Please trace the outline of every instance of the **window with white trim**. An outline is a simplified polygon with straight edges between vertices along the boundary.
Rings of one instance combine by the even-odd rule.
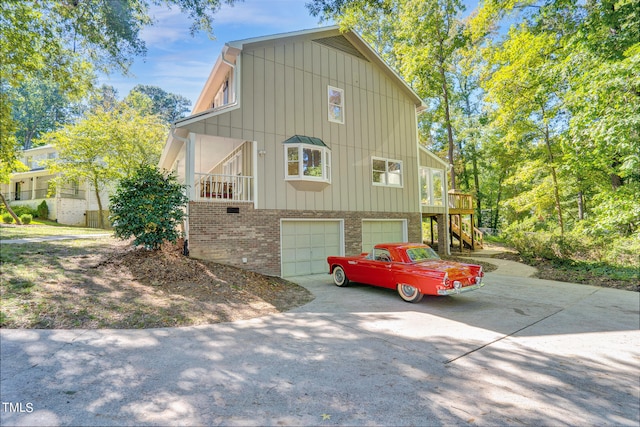
[[[403,187],[403,168],[402,161],[398,160],[372,157],[372,185],[384,186]]]
[[[336,87],[328,86],[328,121],[336,123],[344,124],[344,90]]]
[[[436,169],[425,167],[420,167],[419,175],[420,179],[421,203],[428,206],[443,206],[444,202],[444,171],[440,169]]]
[[[286,164],[285,179],[290,180],[303,180],[331,182],[331,153],[328,148],[315,145],[305,144],[287,144],[285,147],[285,158]]]

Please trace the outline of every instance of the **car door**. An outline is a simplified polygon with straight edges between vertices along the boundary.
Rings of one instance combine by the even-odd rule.
[[[394,288],[395,286],[392,279],[392,268],[391,255],[388,250],[384,249],[374,248],[372,255],[359,261],[357,267],[358,273],[357,275],[359,279],[355,278],[352,280],[376,286]]]

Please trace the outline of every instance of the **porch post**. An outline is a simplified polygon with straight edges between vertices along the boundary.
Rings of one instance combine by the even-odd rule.
[[[433,223],[434,217],[432,216],[430,216],[430,230],[431,242],[431,246],[435,245],[434,244],[434,228]]]
[[[32,193],[31,200],[35,200],[36,198],[36,191],[37,177],[34,176],[31,180],[32,180],[32,184],[31,193]]]
[[[186,143],[185,152],[185,183],[187,186],[187,195],[190,201],[195,200],[195,190],[194,186],[195,178],[195,154],[196,138],[196,134],[190,132],[187,139]]]

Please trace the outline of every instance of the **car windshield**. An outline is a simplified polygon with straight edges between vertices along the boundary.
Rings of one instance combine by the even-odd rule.
[[[407,249],[407,254],[411,261],[415,262],[419,262],[427,260],[436,260],[441,258],[437,254],[432,248],[428,247],[417,247],[413,248]]]

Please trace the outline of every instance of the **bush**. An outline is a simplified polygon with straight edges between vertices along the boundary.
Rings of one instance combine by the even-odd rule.
[[[49,213],[49,209],[46,201],[43,200],[38,206],[37,209],[37,217],[41,219],[48,219]]]
[[[26,205],[19,205],[17,206],[11,206],[11,208],[18,217],[20,217],[23,215],[27,214],[33,216],[31,217],[37,216],[37,210],[33,207]]]
[[[115,193],[110,199],[111,204],[110,209],[111,214],[109,218],[113,225],[115,236],[122,239],[127,239],[134,236],[134,246],[142,245],[149,249],[158,249],[166,241],[175,242],[180,236],[178,227],[186,216],[184,207],[188,201],[185,191],[186,187],[178,183],[176,176],[172,173],[165,177],[157,168],[150,166],[142,166],[132,176],[121,180]]]
[[[30,224],[32,220],[33,216],[29,214],[24,214],[19,217],[22,223],[26,225]]]
[[[9,224],[13,223],[14,220],[10,213],[7,212],[2,215],[2,221],[7,224]]]

